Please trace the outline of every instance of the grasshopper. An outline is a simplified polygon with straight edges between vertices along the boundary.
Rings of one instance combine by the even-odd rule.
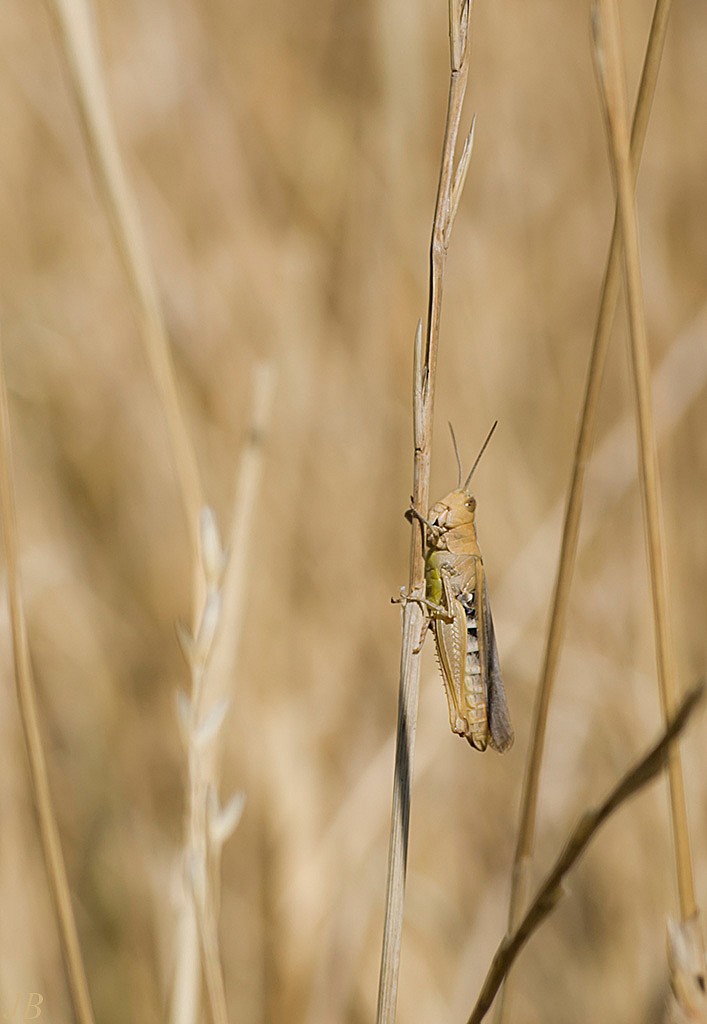
[[[427,519],[411,506],[407,516],[418,520],[425,530],[425,597],[421,602],[428,615],[423,629],[431,628],[434,634],[436,652],[443,678],[452,732],[466,738],[474,748],[484,751],[488,743],[500,753],[509,750],[514,738],[502,680],[483,562],[476,536],[475,517],[476,501],[468,489],[472,476],[496,426],[494,423],[470,472],[462,485],[462,465],[454,433],[450,425],[459,472],[458,487],[431,507]]]

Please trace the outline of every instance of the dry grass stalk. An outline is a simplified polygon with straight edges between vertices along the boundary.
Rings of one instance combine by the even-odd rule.
[[[227,1021],[224,987],[218,949],[215,873],[222,843],[238,821],[242,798],[236,797],[223,809],[218,808],[215,760],[216,739],[228,706],[225,698],[204,709],[204,678],[222,608],[222,575],[225,562],[213,514],[203,507],[201,482],[194,448],[181,407],[176,378],[154,274],[136,202],[123,166],[111,113],[89,6],[85,1],[49,0],[67,66],[94,177],[138,311],[140,330],[164,412],[193,555],[192,632],[182,631],[182,642],[191,671],[192,689],[190,698],[182,701],[182,721],[187,743],[188,779],[186,859],[190,910],[182,903],[172,1005],[173,1019],[180,1024],[192,1024],[199,1015],[199,952],[212,1019],[219,1024]]]
[[[669,613],[669,602],[661,494],[650,387],[650,368],[644,310],[638,231],[634,191],[634,173],[630,148],[625,81],[618,12],[614,0],[598,0],[594,8],[595,54],[617,191],[621,228],[624,239],[624,269],[628,305],[630,350],[639,446],[640,478],[651,585],[658,680],[664,719],[671,717],[678,701],[678,693],[672,658]],[[681,757],[677,744],[671,751],[668,767],[675,861],[681,921],[690,921],[697,913]]]
[[[185,627],[180,630],[180,641],[191,672],[192,689],[190,695],[179,693],[179,712],[187,755],[188,773],[187,821],[184,856],[185,888],[188,895],[186,902],[198,931],[202,966],[213,1024],[227,1024],[225,991],[218,952],[217,911],[214,895],[214,867],[220,851],[220,844],[236,826],[242,807],[242,797],[236,797],[222,810],[219,806],[214,776],[216,744],[229,707],[227,698],[206,706],[205,693],[206,672],[220,618],[221,606],[221,584],[225,560],[213,512],[205,507],[201,519],[201,547],[204,557],[206,601],[194,636]],[[177,988],[180,998],[184,999],[183,983],[179,982]],[[194,975],[180,955],[179,965]],[[197,950],[192,950],[193,963],[198,963]],[[190,1007],[198,1001],[194,998],[187,1003]],[[184,1004],[174,1011],[182,1013]]]
[[[509,911],[509,931],[517,924],[526,902],[531,864],[534,850],[539,788],[549,710],[565,629],[571,585],[576,557],[587,467],[594,441],[600,389],[620,287],[622,239],[618,211],[615,218],[603,282],[588,371],[563,525],[561,545],[540,680],[534,710],[527,764],[524,776],[518,837],[514,858]],[[663,52],[672,0],[656,0],[638,92],[631,136],[631,166],[637,171],[641,157]],[[504,1019],[504,1000],[501,996],[496,1017],[498,1024]]]
[[[227,1016],[224,986],[218,949],[218,909],[221,852],[224,844],[237,825],[244,806],[243,794],[237,794],[221,809],[218,799],[218,740],[230,703],[230,695],[217,692],[232,676],[246,608],[248,539],[251,533],[263,462],[263,446],[272,406],[275,379],[272,365],[264,364],[255,368],[253,406],[247,441],[241,456],[228,551],[222,549],[214,514],[209,508],[202,509],[200,549],[203,553],[205,601],[200,621],[193,635],[180,626],[179,637],[190,670],[192,685],[190,697],[180,691],[178,708],[187,757],[188,777],[183,857],[183,884],[180,901],[178,937],[171,1020],[176,1024],[192,1020],[198,1008],[200,958],[214,1024],[227,1024]],[[229,625],[228,630],[218,629],[224,619]]]
[[[451,67],[447,111],[430,251],[429,301],[425,337],[420,323],[415,337],[413,399],[414,461],[413,502],[416,508],[427,509],[429,502],[429,486],[435,383],[444,272],[449,241],[470,161],[473,139],[473,123],[455,168],[455,152],[469,72],[470,48],[470,0],[449,0],[450,59]],[[418,602],[409,601],[404,605],[393,796],[391,818],[385,916],[377,1010],[377,1024],[391,1024],[395,1020],[399,971],[410,809],[410,798],[420,674],[420,653],[417,648],[424,617]],[[419,524],[414,522],[411,533],[409,594],[422,596],[424,589],[424,567],[422,533]]]
[[[199,516],[202,505],[202,490],[196,455],[181,407],[176,378],[155,278],[135,197],[126,174],[111,113],[90,6],[87,0],[47,0],[56,27],[96,184],[137,309],[142,338],[164,411],[175,470],[178,478],[191,544],[197,547],[199,539]],[[195,582],[204,576],[195,565]],[[199,613],[195,607],[194,622]]]
[[[705,989],[705,959],[698,918],[695,917],[686,922],[679,923],[672,920],[668,920],[668,956],[671,990],[668,1001],[666,1020],[667,1024],[707,1024],[707,995]]]
[[[60,942],[66,968],[69,989],[75,1015],[79,1024],[93,1024],[94,1016],[71,902],[71,898],[51,792],[39,721],[36,692],[32,672],[21,588],[9,416],[3,358],[0,351],[0,511],[6,560],[8,595],[13,647],[15,684],[20,717],[27,751],[31,782],[48,882],[56,916]]]
[[[227,565],[224,573],[222,614],[229,627],[221,633],[213,658],[212,671],[221,680],[230,679],[236,662],[247,610],[249,561],[256,507],[263,473],[265,448],[272,413],[276,383],[276,371],[273,362],[264,362],[256,365],[253,371],[251,408],[246,439],[240,455],[227,548]]]
[[[655,778],[670,760],[677,738],[685,727],[703,696],[705,687],[702,682],[688,693],[671,719],[657,743],[628,770],[598,807],[586,811],[569,836],[562,850],[515,929],[504,937],[496,951],[477,1002],[468,1019],[468,1024],[480,1024],[488,1011],[504,979],[524,945],[552,910],[562,895],[562,881],[584,852],[601,826],[624,803]]]

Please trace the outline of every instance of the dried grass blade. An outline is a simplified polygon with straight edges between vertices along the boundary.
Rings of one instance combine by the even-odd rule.
[[[421,346],[421,333],[418,327],[414,351],[413,412],[414,444],[414,470],[413,503],[416,508],[428,508],[434,395],[444,272],[452,213],[458,203],[461,186],[453,204],[455,150],[469,70],[469,6],[467,0],[449,0],[451,67],[448,102],[439,179],[431,239],[429,291],[425,344]],[[396,1012],[410,815],[410,789],[413,772],[415,732],[419,693],[420,657],[418,644],[424,618],[418,603],[409,602],[404,606],[398,702],[398,715],[386,893],[386,903],[376,1019],[378,1024],[394,1024]],[[424,585],[424,566],[421,528],[417,522],[412,523],[408,593],[420,593]]]
[[[195,547],[199,541],[198,516],[203,503],[200,476],[192,440],[182,411],[177,382],[152,263],[145,238],[137,203],[124,167],[108,97],[91,9],[87,0],[47,0],[67,67],[86,147],[98,190],[139,315],[140,330],[164,412],[175,470],[178,480],[191,543]]]
[[[8,597],[13,646],[15,683],[20,716],[27,751],[31,783],[37,816],[43,855],[51,897],[53,903],[74,1013],[79,1024],[93,1024],[94,1018],[72,905],[65,865],[54,808],[39,721],[36,690],[32,673],[21,588],[9,417],[4,365],[0,349],[0,513],[7,568]]]
[[[480,1024],[488,1011],[504,979],[524,945],[552,910],[562,895],[563,879],[581,856],[603,823],[629,799],[650,782],[662,771],[674,748],[674,742],[685,727],[705,693],[704,683],[700,683],[687,694],[658,741],[623,776],[600,805],[586,812],[572,831],[559,855],[516,928],[502,940],[493,959],[475,1006],[468,1019],[468,1024]]]
[[[594,9],[594,20],[597,64],[617,191],[621,228],[624,239],[624,267],[627,295],[630,349],[640,460],[640,478],[651,585],[658,680],[664,718],[668,720],[677,704],[678,693],[672,660],[666,556],[659,474],[650,384],[650,366],[644,310],[638,229],[634,191],[634,173],[631,160],[625,80],[618,11],[615,0],[599,0]],[[691,919],[697,911],[680,749],[676,746],[671,753],[668,769],[676,873],[682,921]]]
[[[548,716],[564,633],[571,585],[577,549],[587,467],[594,441],[600,388],[620,288],[622,240],[617,210],[604,276],[588,371],[563,525],[562,539],[540,681],[534,709],[530,743],[524,776],[518,837],[514,858],[509,911],[509,930],[515,926],[526,902],[530,864],[534,851],[538,796]],[[656,0],[636,103],[631,140],[632,167],[635,176],[641,157],[663,52],[672,0]],[[504,997],[499,1000],[496,1022],[500,1024],[504,1018]]]

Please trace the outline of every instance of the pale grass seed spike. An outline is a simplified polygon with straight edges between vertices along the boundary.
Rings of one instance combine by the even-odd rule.
[[[514,737],[502,680],[482,558],[476,537],[475,518],[476,502],[468,490],[472,476],[497,424],[494,423],[470,472],[462,484],[462,466],[453,430],[450,426],[459,472],[458,487],[432,506],[426,519],[413,508],[409,511],[425,528],[425,571],[426,591],[424,603],[429,615],[428,624],[434,633],[436,652],[443,678],[452,732],[466,738],[474,748],[484,751],[489,743],[497,752],[505,752],[512,745]]]

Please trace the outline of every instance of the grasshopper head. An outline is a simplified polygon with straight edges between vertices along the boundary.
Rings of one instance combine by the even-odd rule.
[[[450,422],[450,429],[458,465],[459,475],[457,488],[435,503],[430,510],[428,518],[432,528],[428,534],[428,542],[432,547],[436,546],[448,531],[467,526],[474,527],[476,500],[470,494],[468,489],[472,476],[497,424],[494,423],[466,479],[462,482],[463,473],[461,460],[453,429]]]
[[[475,498],[462,489],[456,489],[448,494],[433,505],[429,513],[429,522],[438,529],[439,535],[452,529],[470,524],[473,525],[476,506]]]

